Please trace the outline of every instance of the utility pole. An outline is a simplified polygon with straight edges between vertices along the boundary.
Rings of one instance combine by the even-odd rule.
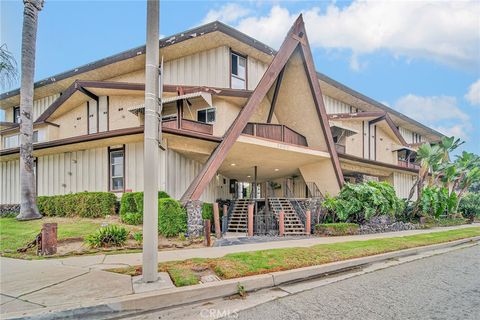
[[[159,133],[159,98],[159,0],[147,0],[146,56],[145,77],[145,110],[144,133],[144,210],[143,233],[143,282],[147,283],[154,282],[158,280],[158,197],[158,186],[159,144],[161,137]]]

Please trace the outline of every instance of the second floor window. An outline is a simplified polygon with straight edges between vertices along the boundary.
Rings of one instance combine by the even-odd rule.
[[[118,149],[116,150],[111,150],[110,153],[110,191],[124,191],[124,149]]]
[[[18,147],[19,145],[19,135],[17,134],[15,135],[4,137],[4,147],[5,149],[10,148]]]
[[[231,88],[234,89],[246,89],[246,58],[237,54],[232,52],[231,55]]]
[[[13,110],[13,122],[16,123],[20,123],[20,107],[18,106],[19,107],[14,107]]]
[[[199,110],[197,112],[197,121],[207,123],[214,123],[215,121],[216,116],[216,112],[215,108],[209,108],[205,109]]]

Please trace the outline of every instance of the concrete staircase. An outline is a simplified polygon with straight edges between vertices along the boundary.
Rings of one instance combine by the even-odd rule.
[[[284,198],[270,198],[268,199],[271,210],[275,213],[275,215],[278,219],[280,211],[284,212],[285,231],[285,235],[305,235],[305,230],[304,226],[302,222],[298,216],[296,211],[293,207],[288,199]]]
[[[251,200],[249,199],[239,199],[235,201],[228,224],[228,232],[247,232],[248,214],[248,205]]]

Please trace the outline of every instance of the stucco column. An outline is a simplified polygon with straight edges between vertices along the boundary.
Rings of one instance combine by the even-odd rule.
[[[202,234],[203,228],[202,210],[202,206],[203,202],[199,200],[191,200],[186,202],[185,206],[187,214],[187,231],[189,236],[194,238],[198,237]]]

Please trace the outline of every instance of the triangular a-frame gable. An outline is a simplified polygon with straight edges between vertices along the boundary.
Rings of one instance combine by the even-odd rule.
[[[343,176],[331,133],[319,83],[317,77],[309,44],[307,38],[302,15],[300,15],[293,24],[280,48],[256,88],[243,108],[224,136],[224,138],[211,155],[182,197],[181,201],[195,200],[199,199],[206,187],[222,164],[231,148],[237,140],[248,122],[274,84],[279,83],[283,75],[284,69],[295,50],[299,47],[301,54],[310,89],[326,143],[336,177],[339,186],[343,185]]]

